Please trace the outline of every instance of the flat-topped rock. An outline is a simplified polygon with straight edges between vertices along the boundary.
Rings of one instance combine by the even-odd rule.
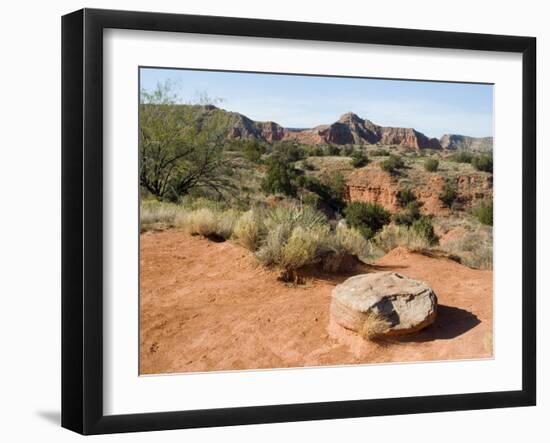
[[[336,286],[332,292],[331,314],[336,323],[348,329],[362,333],[373,327],[376,335],[397,335],[413,333],[431,324],[435,320],[437,309],[437,297],[433,290],[423,282],[411,279],[395,272],[380,272],[357,275]],[[374,321],[378,324],[374,326],[367,324]]]

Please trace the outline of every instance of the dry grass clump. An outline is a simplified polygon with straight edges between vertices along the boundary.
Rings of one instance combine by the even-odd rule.
[[[175,204],[162,202],[155,200],[146,200],[141,202],[140,213],[140,218],[141,230],[144,231],[155,228],[166,228],[173,227],[176,219],[182,211],[182,208]]]
[[[183,228],[187,232],[192,235],[200,235],[217,240],[224,240],[230,238],[233,233],[234,227],[240,214],[234,210],[229,210],[221,211],[204,207],[199,209],[188,212],[177,218],[176,226]]]
[[[298,274],[300,269],[312,265],[317,265],[325,271],[334,272],[341,270],[350,262],[349,257],[362,258],[368,256],[369,249],[368,244],[361,234],[354,230],[344,227],[337,228],[336,232],[332,232],[325,215],[308,206],[290,206],[288,207],[278,207],[266,214],[265,223],[267,233],[256,253],[257,258],[264,266],[275,266],[281,268],[283,272],[283,280],[296,282],[300,279]]]
[[[387,333],[391,325],[386,318],[379,314],[371,311],[368,311],[366,317],[366,318],[361,328],[358,332],[361,337],[368,340],[375,340]]]
[[[420,251],[429,248],[432,244],[431,240],[427,238],[417,231],[405,225],[388,224],[376,236],[374,239],[375,244],[384,251],[388,252],[397,247],[405,247],[412,251]]]
[[[263,224],[260,212],[254,209],[252,209],[243,213],[236,222],[233,231],[233,236],[237,242],[246,248],[252,251],[256,251],[260,245],[260,243],[264,234],[265,228]]]
[[[460,258],[461,263],[469,267],[479,269],[493,269],[493,250],[492,231],[489,229],[479,228],[472,232],[468,232],[463,236],[457,239],[448,242],[441,248],[445,251]]]
[[[355,256],[365,262],[369,262],[380,258],[384,253],[375,245],[371,242],[367,241],[365,237],[355,228],[350,228],[344,225],[341,224],[337,225],[334,237],[337,249],[347,254]]]
[[[277,226],[283,226],[290,232],[297,227],[301,227],[307,230],[323,226],[328,224],[326,216],[310,206],[306,205],[280,205],[269,211],[265,219],[265,225],[268,230]]]

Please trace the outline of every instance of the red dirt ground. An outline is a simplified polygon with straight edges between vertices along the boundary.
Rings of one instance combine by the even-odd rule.
[[[140,373],[145,374],[224,370],[233,370],[366,363],[485,358],[492,356],[492,271],[474,270],[444,258],[432,258],[399,248],[390,252],[368,270],[391,270],[428,283],[437,293],[439,304],[438,317],[433,325],[409,338],[380,343],[367,342],[330,321],[329,308],[332,288],[347,277],[316,276],[311,278],[304,287],[290,287],[278,280],[278,273],[259,267],[250,252],[232,242],[216,243],[200,237],[191,237],[177,230],[161,232],[148,232],[141,235],[140,356]]]

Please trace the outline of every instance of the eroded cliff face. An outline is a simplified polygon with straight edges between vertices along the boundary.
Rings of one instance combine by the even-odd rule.
[[[421,212],[427,215],[445,216],[450,215],[451,210],[442,203],[439,197],[446,183],[455,188],[457,192],[455,208],[459,210],[468,210],[476,206],[479,201],[492,198],[493,190],[493,180],[491,174],[479,172],[464,173],[449,177],[444,177],[440,174],[428,173],[417,171],[412,172],[412,177],[403,177],[395,176],[383,171],[376,165],[369,165],[368,167],[356,170],[349,176],[346,187],[346,197],[349,202],[361,201],[365,202],[378,203],[391,212],[398,212],[402,210],[398,198],[398,191],[405,187],[410,187],[416,195],[418,201],[422,203]]]
[[[383,127],[381,133],[381,137],[379,141],[381,144],[388,145],[397,145],[417,150],[422,149],[442,149],[438,139],[434,138],[429,138],[423,134],[411,128],[403,128]]]
[[[275,141],[279,141],[286,137],[285,136],[287,131],[282,127],[278,124],[274,122],[258,122],[257,125],[261,133],[261,137],[265,140],[270,142]]]
[[[349,177],[346,188],[347,192],[347,200],[350,202],[367,202],[380,204],[386,209],[392,212],[396,212],[399,208],[399,204],[397,196],[399,188],[399,182],[395,177],[379,169],[368,168],[364,168],[354,171]]]
[[[377,125],[370,121],[362,119],[355,114],[351,113],[346,113],[341,116],[338,121],[329,125],[318,126],[314,128],[306,130],[291,132],[286,134],[286,138],[295,138],[305,143],[321,144],[327,144],[329,143],[341,145],[348,144],[371,144],[380,143],[384,145],[396,145],[413,150],[428,149],[441,149],[441,145],[437,139],[428,137],[412,128],[405,128],[385,127]]]
[[[450,150],[466,150],[483,152],[487,152],[493,150],[493,137],[480,137],[478,138],[455,134],[446,134],[441,137],[440,142],[443,149]]]
[[[262,122],[253,120],[242,114],[224,110],[212,105],[177,105],[196,127],[198,131],[208,131],[224,136],[229,139],[244,140],[254,139],[269,142],[284,140],[296,140],[303,143],[316,145],[321,144],[329,144],[342,145],[350,144],[361,145],[369,144],[396,145],[406,149],[415,150],[425,149],[448,150],[465,149],[477,151],[490,151],[492,147],[492,137],[477,138],[453,134],[447,134],[440,139],[430,138],[413,128],[391,127],[380,126],[367,119],[363,119],[351,112],[344,113],[337,121],[330,124],[324,124],[308,129],[289,129],[271,121]]]

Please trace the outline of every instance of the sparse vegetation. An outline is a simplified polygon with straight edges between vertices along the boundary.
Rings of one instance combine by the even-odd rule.
[[[421,215],[420,208],[421,207],[420,203],[415,200],[408,203],[403,211],[393,215],[392,219],[396,224],[403,225],[411,226],[416,220],[420,219]]]
[[[370,150],[370,155],[375,157],[384,156],[389,156],[390,154],[389,150],[385,149],[375,149],[371,151]]]
[[[473,158],[471,162],[475,169],[479,171],[489,172],[492,173],[493,171],[493,159],[491,155],[489,155],[483,154],[485,155],[476,156]]]
[[[492,232],[487,228],[479,228],[472,231],[468,231],[462,236],[446,243],[441,248],[450,254],[459,258],[461,263],[467,266],[478,269],[493,269],[493,251]]]
[[[456,199],[457,195],[457,193],[456,188],[449,183],[446,183],[443,188],[440,194],[439,193],[439,198],[444,205],[450,209],[452,205]]]
[[[397,194],[397,198],[400,206],[405,207],[410,203],[414,201],[416,201],[416,196],[413,190],[408,187],[406,187],[398,190]]]
[[[424,162],[424,169],[429,172],[434,172],[438,170],[439,164],[439,160],[435,158],[431,157],[427,158]]]
[[[405,164],[401,157],[390,153],[389,158],[380,162],[380,168],[384,171],[392,174],[405,167]]]
[[[354,168],[360,168],[366,166],[368,163],[368,158],[366,154],[362,151],[360,150],[353,153],[351,163]]]
[[[491,226],[493,225],[493,200],[485,201],[480,202],[476,208],[474,209],[474,213],[478,220],[483,224]]]
[[[473,158],[473,154],[468,151],[462,150],[455,153],[449,157],[449,160],[459,163],[471,163],[471,162]]]
[[[389,224],[384,227],[373,239],[376,245],[385,252],[388,252],[397,247],[404,247],[412,251],[421,251],[430,248],[434,242],[427,238],[420,231],[404,225]]]
[[[412,222],[411,229],[428,242],[429,246],[432,246],[438,243],[438,238],[434,231],[433,225],[430,217],[423,216]]]

